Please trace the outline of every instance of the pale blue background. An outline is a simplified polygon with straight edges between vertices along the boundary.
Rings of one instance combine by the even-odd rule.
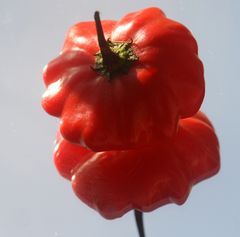
[[[128,213],[123,218],[112,221],[105,220],[99,214],[82,204],[73,194],[69,183],[60,177],[55,170],[52,161],[53,140],[57,126],[57,120],[49,116],[41,109],[40,102],[41,95],[44,90],[41,75],[42,68],[51,59],[57,55],[61,47],[66,30],[77,21],[92,20],[94,10],[100,10],[102,18],[118,19],[126,13],[150,6],[157,6],[163,9],[168,16],[185,24],[191,29],[199,44],[199,52],[205,66],[205,75],[207,89],[203,109],[213,121],[221,143],[222,169],[218,175],[194,187],[186,204],[180,207],[175,205],[168,205],[145,215],[145,225],[147,237],[191,237],[235,237],[240,236],[240,184],[239,136],[240,132],[239,124],[240,114],[240,84],[239,80],[240,64],[239,58],[240,52],[240,0],[161,0],[155,1],[139,0],[135,1],[129,0],[107,0],[103,1],[79,0],[0,0],[0,106],[1,110],[0,131],[1,146],[0,157],[0,237],[110,237],[137,236],[136,229],[132,213]]]

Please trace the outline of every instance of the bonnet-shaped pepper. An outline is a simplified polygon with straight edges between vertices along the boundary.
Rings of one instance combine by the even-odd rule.
[[[56,146],[54,152],[54,161],[57,169],[62,176],[70,180],[74,191],[79,198],[86,204],[97,211],[104,217],[108,219],[116,218],[121,216],[132,209],[136,209],[142,212],[149,212],[165,204],[170,203],[182,204],[186,201],[192,186],[198,182],[210,177],[217,173],[220,167],[218,139],[210,122],[206,116],[199,111],[195,116],[180,120],[178,126],[176,135],[170,139],[164,139],[150,147],[130,150],[117,150],[101,152],[94,152],[83,147],[77,144],[70,143],[59,134],[57,135]]]
[[[63,137],[71,142],[76,143],[95,151],[104,151],[146,148],[156,144],[158,140],[169,139],[175,135],[179,118],[186,118],[192,116],[198,111],[204,96],[204,85],[203,66],[198,56],[198,49],[196,41],[188,29],[181,24],[166,17],[164,13],[158,8],[148,8],[137,12],[130,13],[118,21],[108,20],[100,21],[99,14],[95,12],[95,22],[81,22],[71,27],[66,36],[65,42],[59,56],[48,63],[44,70],[44,81],[47,89],[42,98],[42,107],[50,114],[60,118],[60,131]],[[134,157],[138,155],[132,153],[126,156]]]

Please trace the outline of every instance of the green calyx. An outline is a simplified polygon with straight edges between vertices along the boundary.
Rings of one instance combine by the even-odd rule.
[[[137,61],[139,59],[138,58],[134,52],[132,46],[132,41],[126,42],[112,42],[108,39],[107,43],[111,51],[114,55],[108,55],[109,59],[109,60],[104,59],[102,52],[100,50],[95,56],[95,65],[94,70],[105,76],[110,80],[115,76],[121,74],[126,74],[128,71],[133,62]]]
[[[122,74],[126,74],[133,62],[138,60],[138,58],[134,52],[132,47],[133,41],[123,42],[114,42],[105,39],[103,30],[100,19],[99,12],[96,11],[94,15],[99,46],[100,50],[95,56],[95,65],[93,69],[108,78],[108,80],[112,80],[116,75]]]

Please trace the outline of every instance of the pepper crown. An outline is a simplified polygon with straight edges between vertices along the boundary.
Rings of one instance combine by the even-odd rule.
[[[100,19],[99,12],[96,11],[94,15],[95,20],[98,39],[98,43],[100,48],[99,52],[95,54],[95,66],[93,69],[98,72],[105,76],[110,80],[114,77],[119,74],[126,74],[133,62],[138,60],[138,58],[134,52],[132,45],[132,40],[125,42],[113,42],[109,40],[111,39],[106,40],[104,35]]]

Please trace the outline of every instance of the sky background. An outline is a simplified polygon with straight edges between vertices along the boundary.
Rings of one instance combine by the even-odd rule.
[[[5,237],[121,237],[125,236],[138,237],[132,211],[121,218],[111,221],[103,219],[98,213],[88,207],[76,198],[71,189],[70,183],[59,176],[53,165],[52,158],[53,142],[57,127],[57,119],[49,116],[42,110],[40,103],[44,88],[42,80],[42,68],[50,60],[57,56],[62,46],[65,33],[69,27],[79,21],[93,20],[93,11],[100,10],[102,19],[118,19],[127,13],[151,6],[155,6],[163,9],[167,16],[183,23],[190,29],[198,42],[200,55],[205,67],[206,94],[202,109],[213,122],[220,140],[222,168],[219,174],[213,178],[201,183],[194,187],[187,201],[183,206],[167,205],[155,211],[144,215],[147,237],[186,237],[190,236],[199,237],[233,237],[240,236],[240,184],[240,161],[239,157],[240,113],[240,70],[240,33],[239,29],[240,17],[240,0],[160,0],[156,1],[144,0],[99,1],[95,0],[21,0],[0,0],[0,106],[1,110],[0,125],[0,139],[1,143],[0,156],[0,236]]]

